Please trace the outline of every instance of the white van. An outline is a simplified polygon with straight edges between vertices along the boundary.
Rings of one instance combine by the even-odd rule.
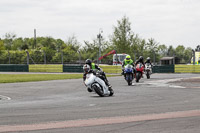
[[[123,60],[125,59],[128,54],[124,54],[126,53],[122,54],[114,54],[113,57],[113,65],[122,65]]]

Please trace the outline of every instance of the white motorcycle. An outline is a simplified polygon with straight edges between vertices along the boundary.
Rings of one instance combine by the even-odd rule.
[[[86,74],[86,80],[84,82],[87,88],[88,88],[92,91],[96,93],[100,96],[102,97],[107,96],[111,96],[115,93],[114,92],[113,90],[110,91],[108,87],[102,79],[98,77],[99,73],[98,75],[98,71],[95,76],[93,73],[90,73]]]
[[[146,63],[145,66],[145,72],[147,79],[150,79],[150,75],[152,74],[152,65],[151,67],[150,63]]]

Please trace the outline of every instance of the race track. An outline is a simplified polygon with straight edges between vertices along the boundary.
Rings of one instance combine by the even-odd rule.
[[[115,92],[114,96],[110,97],[100,97],[94,93],[88,93],[84,85],[82,79],[45,81],[37,82],[0,84],[0,132],[47,133],[89,133],[87,132],[96,133],[173,133],[200,133],[200,79],[200,75],[196,74],[153,74],[150,79],[142,78],[139,83],[135,83],[131,86],[128,86],[122,76],[108,78]]]

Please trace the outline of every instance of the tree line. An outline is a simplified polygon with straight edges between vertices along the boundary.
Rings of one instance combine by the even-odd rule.
[[[78,63],[82,62],[88,58],[93,60],[97,60],[99,56],[99,42],[98,38],[91,41],[84,41],[84,45],[80,43],[75,36],[69,37],[66,42],[60,39],[55,39],[51,37],[46,37],[26,38],[18,37],[12,33],[6,33],[3,39],[0,38],[0,64],[26,64],[27,60],[27,55],[26,51],[28,51],[30,56],[33,61],[29,63],[35,63],[40,64],[45,62],[49,64],[56,63]],[[160,58],[166,56],[175,56],[179,58],[181,63],[189,63],[192,56],[192,48],[188,47],[187,48],[182,45],[178,45],[175,49],[172,45],[168,46],[158,43],[154,38],[150,38],[146,40],[139,37],[139,35],[134,33],[131,28],[131,24],[128,17],[124,16],[121,20],[117,20],[117,25],[113,27],[113,33],[108,38],[110,39],[101,38],[101,55],[105,54],[112,50],[116,50],[118,54],[119,53],[125,53],[131,55],[132,59],[136,59],[140,56],[143,56],[145,58],[149,57],[156,62],[159,62]],[[112,63],[112,56],[109,56],[102,60],[102,63]]]

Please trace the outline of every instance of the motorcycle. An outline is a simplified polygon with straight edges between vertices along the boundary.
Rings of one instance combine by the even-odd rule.
[[[140,63],[136,65],[136,75],[135,73],[136,82],[140,82],[139,81],[141,78],[143,74],[144,68],[143,64],[141,63]]]
[[[129,64],[125,66],[124,73],[125,80],[127,81],[128,85],[132,85],[132,82],[134,78],[133,71],[133,66]]]
[[[98,71],[95,76],[93,73],[88,73],[86,76],[86,80],[84,82],[87,88],[88,88],[92,91],[96,93],[100,96],[102,97],[107,96],[112,96],[114,93],[113,89],[111,92],[108,87],[102,79],[98,77],[99,73],[98,75]]]
[[[151,67],[150,63],[146,63],[145,66],[145,72],[147,79],[150,79],[150,75],[152,74],[152,65]]]

